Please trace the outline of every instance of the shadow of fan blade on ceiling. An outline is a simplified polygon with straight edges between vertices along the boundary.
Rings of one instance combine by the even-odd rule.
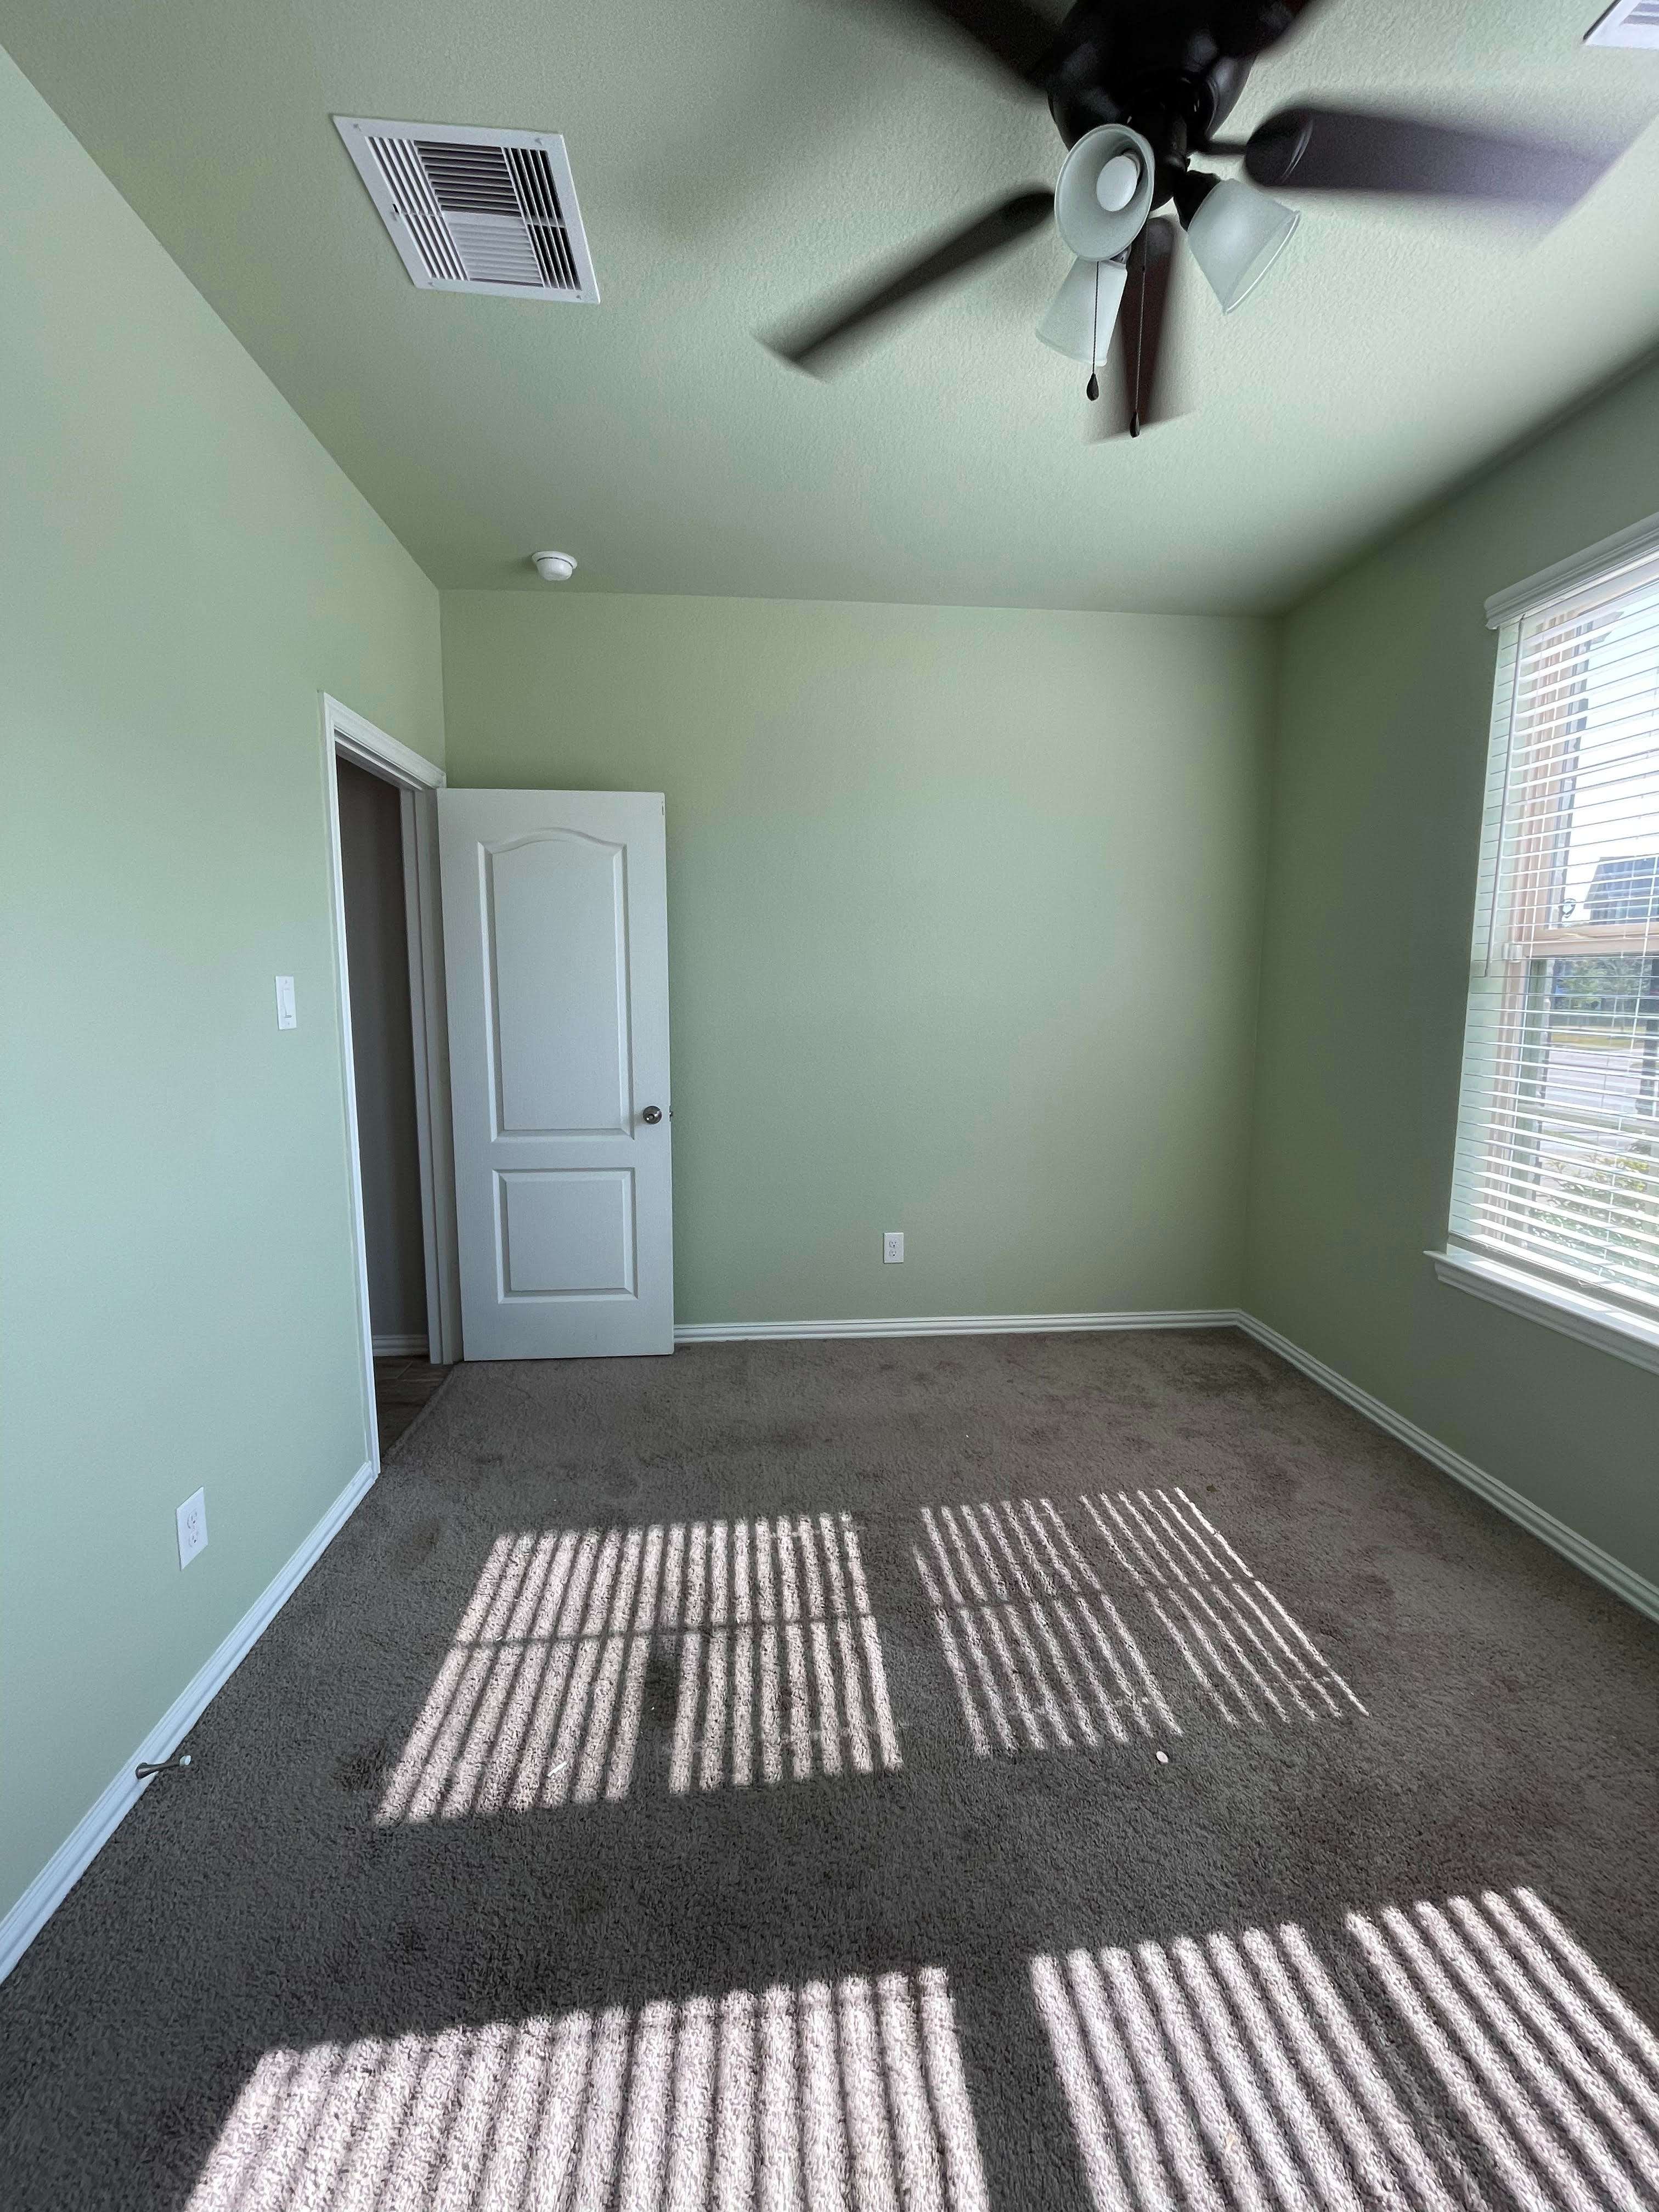
[[[921,252],[890,265],[875,280],[848,289],[830,304],[762,340],[779,358],[820,376],[834,367],[834,358],[854,339],[874,337],[877,326],[940,287],[1021,242],[1052,216],[1053,194],[1048,188],[1029,187],[1000,199],[963,225],[939,236]]]
[[[1115,349],[1120,395],[1107,426],[1097,431],[1097,443],[1126,434],[1132,437],[1176,414],[1164,340],[1168,319],[1176,240],[1176,225],[1162,216],[1151,220],[1130,251],[1127,282],[1120,313]]]

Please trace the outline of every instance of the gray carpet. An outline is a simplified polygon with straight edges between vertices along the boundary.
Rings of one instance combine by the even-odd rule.
[[[659,1361],[463,1367],[397,1449],[376,1488],[193,1733],[191,1771],[152,1788],[0,1992],[0,2191],[8,2207],[377,2208],[1052,2207],[1466,2208],[1659,2205],[1659,1940],[1654,1905],[1659,1631],[1246,1340],[1223,1333],[696,1347]]]

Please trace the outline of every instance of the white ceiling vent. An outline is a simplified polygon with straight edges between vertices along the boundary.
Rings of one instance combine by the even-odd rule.
[[[1659,0],[1615,0],[1615,3],[1601,16],[1585,36],[1585,43],[1612,46],[1659,49]]]
[[[337,126],[413,282],[423,289],[595,303],[599,296],[562,139],[560,136],[335,117]]]

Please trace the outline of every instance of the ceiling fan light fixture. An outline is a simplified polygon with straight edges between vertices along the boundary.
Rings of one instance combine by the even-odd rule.
[[[1060,173],[1054,193],[1054,220],[1063,241],[1074,256],[1085,261],[1103,263],[1127,249],[1144,226],[1151,210],[1157,164],[1152,145],[1142,135],[1124,125],[1103,125],[1087,132],[1073,144]]]
[[[1243,179],[1211,178],[1190,172],[1176,192],[1176,204],[1194,256],[1224,312],[1231,313],[1250,294],[1284,249],[1300,220],[1300,215]]]
[[[1040,341],[1055,350],[1098,369],[1107,360],[1127,280],[1126,266],[1116,258],[1099,262],[1077,259],[1036,331]]]

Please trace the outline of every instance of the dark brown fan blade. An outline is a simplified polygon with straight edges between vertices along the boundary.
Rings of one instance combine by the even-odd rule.
[[[1368,111],[1297,106],[1273,114],[1252,133],[1245,150],[1245,168],[1253,181],[1266,187],[1466,198],[1558,209],[1566,209],[1589,191],[1607,165],[1607,160],[1572,148]]]
[[[1024,0],[905,0],[906,11],[942,20],[965,35],[1002,67],[1033,89],[1046,89],[1066,48],[1060,21]]]
[[[1031,187],[1009,196],[940,239],[927,251],[896,266],[870,288],[841,298],[836,303],[764,343],[782,359],[817,374],[828,364],[826,358],[872,325],[919,300],[927,292],[1016,245],[1052,216],[1053,196],[1049,189]]]
[[[1144,429],[1167,417],[1168,409],[1163,374],[1163,344],[1176,238],[1176,224],[1166,216],[1151,219],[1130,250],[1127,278],[1120,313],[1116,342],[1127,434],[1134,438]]]

